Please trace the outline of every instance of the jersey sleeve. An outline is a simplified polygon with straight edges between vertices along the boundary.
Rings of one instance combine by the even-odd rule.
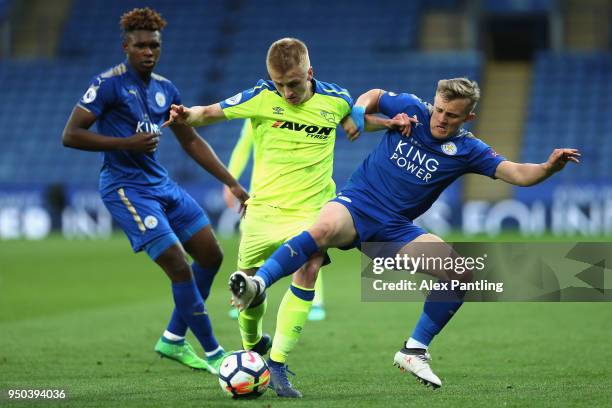
[[[164,120],[165,121],[169,119],[170,107],[173,104],[177,105],[181,105],[182,104],[182,100],[180,92],[176,86],[172,83],[171,83],[167,86],[166,91],[169,97],[170,102],[167,106],[169,110],[165,113]]]
[[[170,85],[170,90],[169,90],[171,97],[171,104],[181,105],[182,104],[182,100],[180,92],[176,86],[172,83]]]
[[[418,97],[413,94],[409,94],[405,93],[397,94],[393,92],[386,92],[379,98],[379,112],[390,118],[392,118],[398,114],[404,112],[406,113],[411,112],[422,111],[425,107],[424,103]]]
[[[338,102],[338,112],[342,118],[351,113],[351,109],[353,108],[354,102],[348,90],[336,84],[332,83],[328,83],[316,80],[315,81],[315,88],[316,92],[324,95],[338,98],[337,101],[344,101],[342,102]]]
[[[354,101],[348,92],[347,90],[347,94],[348,96],[343,98],[347,103],[349,105],[344,106],[343,104],[342,108],[345,110],[341,113],[343,114],[342,117],[343,117],[350,114],[354,105]]]
[[[507,160],[505,157],[497,154],[490,146],[478,139],[474,139],[474,146],[469,157],[469,170],[470,172],[479,174],[494,178],[497,167],[501,162]]]
[[[253,143],[253,131],[251,122],[248,118],[244,122],[239,139],[232,152],[228,167],[229,172],[234,178],[239,179],[247,164],[251,154]]]
[[[107,107],[113,104],[115,99],[115,88],[112,80],[104,79],[98,76],[92,80],[90,85],[79,101],[77,105],[98,117],[105,111]]]
[[[225,115],[229,119],[258,117],[260,107],[262,100],[262,92],[272,90],[270,84],[263,80],[260,80],[255,87],[249,89],[241,92],[220,102],[221,107]]]

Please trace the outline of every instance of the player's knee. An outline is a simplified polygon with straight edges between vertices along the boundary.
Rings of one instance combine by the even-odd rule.
[[[197,254],[192,254],[196,262],[201,266],[208,269],[219,269],[222,263],[224,255],[223,251],[219,245],[215,245],[205,251],[201,251]]]
[[[191,269],[184,256],[183,252],[180,250],[176,250],[173,248],[169,248],[156,259],[156,263],[161,267],[173,283],[184,282],[192,279]]]
[[[463,282],[469,282],[473,281],[474,277],[474,275],[473,271],[469,270],[467,270],[462,274],[463,276]]]
[[[217,269],[221,266],[224,256],[223,250],[217,245],[210,255],[210,266],[216,269]]]
[[[334,226],[329,222],[321,222],[313,226],[309,231],[309,232],[319,248],[323,248],[327,247],[333,236],[334,232]]]
[[[451,279],[455,280],[459,280],[461,282],[470,282],[473,280],[474,276],[473,272],[470,270],[465,269],[467,270],[457,271],[456,271],[452,274]]]
[[[185,261],[183,264],[178,263],[172,267],[164,270],[169,277],[173,283],[185,282],[191,280],[192,278],[191,268],[189,266]]]

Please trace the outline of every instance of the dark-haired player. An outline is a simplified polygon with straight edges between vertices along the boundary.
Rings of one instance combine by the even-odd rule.
[[[161,133],[160,125],[167,119],[170,105],[181,103],[179,92],[169,80],[153,72],[161,51],[161,31],[167,23],[157,12],[149,8],[139,8],[125,13],[120,20],[123,37],[123,49],[127,57],[125,61],[95,77],[69,118],[63,133],[63,145],[77,149],[103,152],[103,162],[100,174],[99,190],[103,201],[115,220],[126,233],[135,252],[143,250],[161,267],[170,279],[175,307],[167,328],[154,348],[158,353],[190,367],[216,373],[220,362],[225,353],[215,338],[204,303],[208,296],[213,279],[224,257],[206,215],[194,199],[172,180],[159,162],[156,151]],[[242,204],[248,197],[247,193],[229,173],[206,142],[189,126],[174,123],[171,128],[186,153],[203,168],[229,187]],[[188,326],[200,342],[206,354],[206,359],[199,358],[185,338]],[[195,260],[191,266],[186,260],[185,250]],[[97,133],[88,129],[97,121]]]

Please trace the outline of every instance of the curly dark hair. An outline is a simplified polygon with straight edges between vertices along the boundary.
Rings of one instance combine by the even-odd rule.
[[[123,14],[120,19],[120,25],[124,38],[127,33],[137,30],[160,31],[166,26],[166,22],[159,13],[148,7],[143,8],[136,8]]]

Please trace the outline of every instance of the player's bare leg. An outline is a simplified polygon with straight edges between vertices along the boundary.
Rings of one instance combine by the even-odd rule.
[[[325,250],[329,248],[345,247],[352,244],[357,237],[357,233],[354,227],[352,216],[346,207],[341,204],[334,202],[328,202],[322,209],[316,222],[308,231],[321,250]]]

